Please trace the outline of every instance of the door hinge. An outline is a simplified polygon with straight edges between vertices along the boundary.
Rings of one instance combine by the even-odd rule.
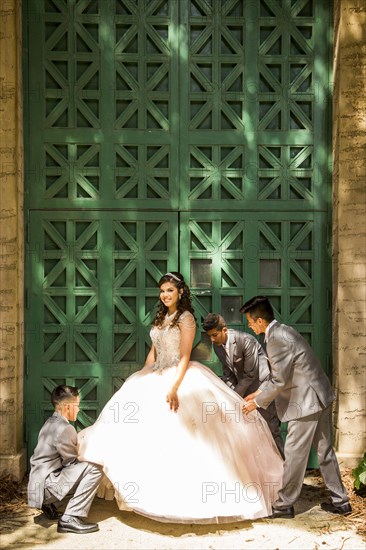
[[[28,435],[29,433],[26,422],[25,421],[24,428],[24,439],[25,443],[28,443],[29,439],[29,435]]]
[[[328,223],[326,225],[326,242],[327,246],[329,246],[332,240],[332,225]]]
[[[327,289],[326,294],[326,306],[328,310],[331,309],[332,309],[332,293],[331,289]]]
[[[29,238],[30,232],[30,223],[29,220],[26,224],[26,243],[29,244],[30,240],[30,236]]]
[[[29,374],[29,364],[28,355],[25,355],[24,358],[24,370],[25,376],[28,376]]]
[[[26,287],[24,296],[25,304],[25,308],[28,309],[29,309],[29,288],[28,290]]]
[[[332,369],[333,365],[332,363],[332,359],[331,355],[327,354],[327,362],[326,360],[327,368],[327,374],[331,376],[332,374]]]

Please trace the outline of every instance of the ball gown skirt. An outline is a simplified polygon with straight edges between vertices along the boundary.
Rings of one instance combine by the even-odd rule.
[[[271,508],[281,484],[283,463],[266,423],[256,411],[244,416],[241,410],[243,399],[227,386],[210,369],[192,360],[178,391],[179,407],[177,412],[170,411],[166,396],[176,373],[176,366],[159,370],[146,368],[132,375],[108,402],[95,424],[79,432],[79,459],[101,464],[109,481],[120,509],[130,510],[161,522],[192,523],[220,523],[254,519],[271,515]],[[106,487],[102,484],[102,494]]]

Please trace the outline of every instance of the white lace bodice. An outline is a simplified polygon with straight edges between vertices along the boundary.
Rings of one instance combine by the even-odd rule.
[[[160,371],[166,368],[178,365],[180,358],[180,350],[181,332],[179,326],[184,320],[194,323],[194,317],[189,311],[185,311],[181,315],[179,319],[178,325],[171,326],[175,313],[166,317],[162,327],[153,326],[150,332],[150,336],[156,350],[156,359],[153,368],[154,371]]]

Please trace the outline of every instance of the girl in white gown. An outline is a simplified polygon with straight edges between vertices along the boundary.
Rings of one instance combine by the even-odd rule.
[[[129,510],[163,522],[190,523],[218,523],[260,518],[272,514],[271,506],[281,485],[283,463],[266,423],[256,411],[246,416],[242,414],[243,399],[231,389],[207,367],[189,359],[196,329],[189,289],[180,273],[172,272],[163,276],[159,282],[160,292],[160,304],[151,331],[152,346],[142,370],[131,375],[105,406],[95,424],[79,433],[79,459],[101,464],[109,481],[120,509]]]

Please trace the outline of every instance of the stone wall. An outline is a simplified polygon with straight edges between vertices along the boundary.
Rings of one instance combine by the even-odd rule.
[[[9,473],[16,478],[23,478],[26,466],[26,455],[23,446],[23,311],[24,307],[23,292],[24,257],[23,218],[23,170],[22,97],[22,51],[21,38],[22,34],[21,7],[21,0],[1,0],[0,5],[0,193],[0,388],[1,392],[0,409],[1,436],[0,441],[0,474]]]
[[[366,178],[366,0],[335,0],[334,56],[333,154],[334,161],[333,172],[333,371],[337,398],[335,416],[335,445],[339,461],[352,466],[366,450],[365,389],[366,385]]]

